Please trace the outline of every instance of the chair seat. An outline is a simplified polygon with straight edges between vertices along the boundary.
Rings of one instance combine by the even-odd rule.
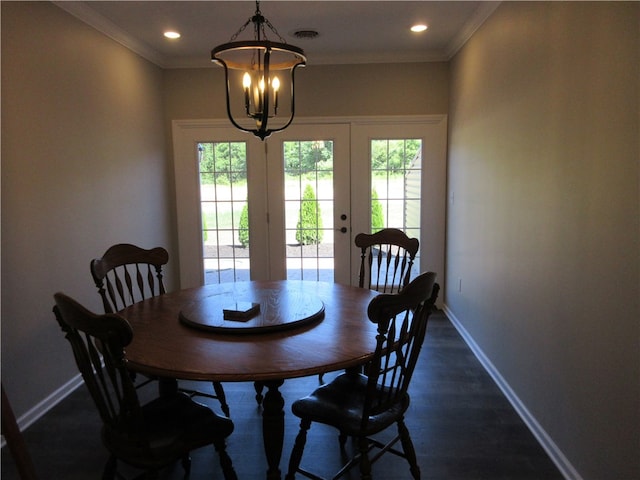
[[[178,392],[169,396],[159,397],[141,407],[142,424],[137,432],[132,432],[130,428],[120,431],[105,426],[102,433],[105,446],[115,455],[133,466],[141,468],[159,468],[182,458],[185,452],[211,444],[213,439],[224,439],[232,433],[234,426],[230,419],[218,415],[207,407],[194,401],[186,394]]]
[[[309,395],[295,401],[292,405],[292,411],[296,416],[316,422],[333,426],[348,436],[368,436],[378,433],[400,419],[408,408],[410,403],[409,394],[404,395],[390,407],[377,414],[370,416],[366,430],[362,431],[362,422],[363,410],[368,378],[364,375],[353,372],[347,372],[340,375],[330,382],[321,386]]]

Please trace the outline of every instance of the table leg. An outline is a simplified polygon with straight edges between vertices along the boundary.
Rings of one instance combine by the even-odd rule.
[[[276,479],[280,480],[281,476],[279,465],[282,453],[284,438],[284,400],[278,388],[285,382],[282,380],[272,380],[263,382],[267,389],[263,402],[263,436],[264,446],[268,464],[267,479]]]
[[[158,386],[159,396],[170,396],[174,394],[178,391],[178,383],[176,379],[164,377],[160,377],[158,380]]]

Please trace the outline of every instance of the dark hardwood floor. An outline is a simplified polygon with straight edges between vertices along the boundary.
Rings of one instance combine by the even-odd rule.
[[[423,479],[541,479],[547,480],[564,478],[441,311],[431,317],[420,361],[416,369],[411,387],[412,403],[407,415],[407,424],[413,438]],[[108,454],[100,443],[100,424],[98,416],[85,388],[81,387],[24,432],[24,437],[40,480],[76,480],[99,479]],[[240,479],[265,479],[266,466],[262,448],[261,413],[255,402],[253,385],[249,383],[226,384],[225,388],[236,430],[228,440],[228,450]],[[330,428],[313,424],[309,434],[302,465],[328,476],[337,468],[341,459],[336,432]],[[290,413],[290,405],[293,400],[310,392],[317,384],[318,376],[286,381],[282,388],[286,404],[286,434],[281,466],[284,476],[293,442],[298,429],[298,420]],[[222,478],[217,456],[212,448],[193,451],[191,480]],[[374,478],[387,480],[411,478],[406,461],[387,453],[373,467]],[[1,451],[1,476],[3,480],[13,480],[19,477],[7,447]],[[161,474],[162,479],[183,479],[183,469],[177,465]],[[121,471],[129,478],[138,471],[125,469]],[[216,400],[205,400],[215,409],[220,411]],[[357,470],[344,478],[358,479]],[[197,387],[211,389],[211,385],[199,383]]]

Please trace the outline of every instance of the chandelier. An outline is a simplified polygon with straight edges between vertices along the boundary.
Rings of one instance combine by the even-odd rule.
[[[215,47],[211,52],[212,61],[224,68],[225,73],[227,114],[232,124],[240,130],[251,133],[263,140],[273,133],[283,130],[291,124],[295,113],[294,74],[296,68],[306,64],[305,52],[300,48],[287,44],[270,22],[260,12],[259,1],[256,1],[256,11],[232,37],[229,42]],[[236,40],[251,22],[253,26],[253,40]],[[278,42],[269,40],[265,26],[280,40]]]

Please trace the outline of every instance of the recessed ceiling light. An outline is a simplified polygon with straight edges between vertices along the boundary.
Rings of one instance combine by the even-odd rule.
[[[427,26],[427,25],[422,24],[418,24],[411,27],[411,31],[416,33],[426,31],[428,27]]]
[[[177,39],[181,37],[181,34],[177,32],[173,31],[168,31],[164,32],[164,34],[165,37],[171,39]]]

